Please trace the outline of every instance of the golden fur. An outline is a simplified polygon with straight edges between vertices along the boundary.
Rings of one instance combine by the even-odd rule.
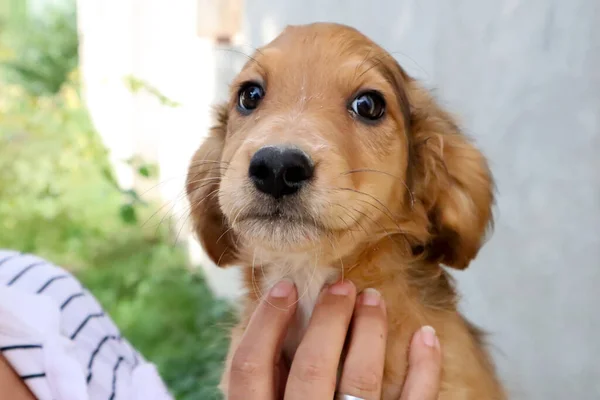
[[[233,332],[230,356],[260,296],[277,280],[287,275],[296,282],[301,302],[299,316],[286,341],[285,354],[292,358],[322,284],[344,277],[353,281],[359,290],[371,287],[378,289],[385,299],[390,322],[383,399],[397,399],[406,375],[408,344],[413,333],[424,323],[435,327],[443,347],[443,369],[440,399],[505,399],[504,395],[478,331],[457,312],[457,296],[452,281],[440,264],[464,270],[476,255],[492,221],[493,181],[485,158],[462,133],[455,122],[415,80],[408,76],[389,54],[353,28],[335,24],[319,23],[288,27],[278,38],[256,52],[232,84],[230,103],[218,106],[218,122],[194,157],[189,169],[187,188],[195,230],[208,255],[220,266],[237,265],[244,267],[248,292],[240,322]],[[284,204],[292,217],[276,222],[261,221],[254,213],[265,208],[265,197],[254,189],[247,176],[251,156],[264,145],[291,144],[308,153],[315,163],[315,177],[309,186]],[[351,98],[364,88],[378,90],[386,100],[386,116],[376,124],[366,124],[353,117],[346,108]],[[259,107],[250,115],[242,115],[236,109],[238,89],[247,81],[262,81],[266,94]],[[221,385],[227,387],[226,375]]]

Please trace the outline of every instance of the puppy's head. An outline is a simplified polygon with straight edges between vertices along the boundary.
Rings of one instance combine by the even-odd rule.
[[[381,239],[384,235],[403,235],[413,251],[428,259],[458,268],[466,267],[479,250],[487,225],[491,222],[492,181],[485,159],[459,130],[452,118],[439,107],[430,95],[405,73],[389,54],[354,29],[339,25],[321,23],[289,27],[275,40],[255,53],[232,84],[230,102],[218,107],[218,123],[195,156],[189,168],[187,190],[196,231],[209,255],[219,265],[250,261],[243,259],[244,249],[257,248],[280,255],[316,252],[323,257],[339,257],[353,251],[358,245]]]

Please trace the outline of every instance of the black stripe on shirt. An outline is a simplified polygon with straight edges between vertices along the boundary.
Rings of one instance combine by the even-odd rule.
[[[69,277],[69,275],[61,275],[53,277],[52,278],[48,280],[45,284],[38,289],[36,293],[39,294],[41,293],[51,285],[54,281],[64,279]]]
[[[19,377],[23,380],[25,380],[37,378],[42,378],[46,376],[46,374],[44,373],[40,373],[38,374],[33,374],[21,376]]]
[[[61,310],[63,310],[71,301],[72,300],[76,298],[81,297],[85,295],[83,292],[79,292],[70,296],[64,301],[60,307]]]
[[[10,280],[7,284],[9,287],[13,284],[27,272],[35,267],[47,263],[44,261],[39,261],[29,265],[23,269]]]
[[[19,253],[14,253],[5,258],[1,260],[0,261],[0,266],[17,257],[23,254]]]
[[[116,385],[117,375],[118,369],[123,360],[124,360],[123,357],[119,357],[113,369],[112,391],[111,395],[108,400],[114,400],[114,399],[116,395]]]
[[[15,345],[0,347],[1,352],[13,350],[28,349],[41,349],[42,347],[41,345],[35,344],[26,344],[22,345]]]
[[[107,341],[112,340],[119,340],[120,338],[119,336],[113,335],[108,335],[103,338],[99,343],[96,348],[92,353],[90,359],[88,363],[88,370],[87,383],[91,382],[92,376],[92,368],[94,360],[97,355],[102,347]]]
[[[100,312],[93,314],[89,314],[79,326],[71,336],[70,339],[75,339],[75,338],[85,326],[92,318],[97,318],[105,316],[104,312]]]

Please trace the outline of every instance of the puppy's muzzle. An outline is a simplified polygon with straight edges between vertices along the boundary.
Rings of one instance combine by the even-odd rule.
[[[249,177],[256,189],[276,199],[280,199],[285,196],[294,195],[313,178],[314,172],[314,164],[307,154],[298,149],[286,147],[267,146],[260,149],[255,153],[251,159],[249,167]]]

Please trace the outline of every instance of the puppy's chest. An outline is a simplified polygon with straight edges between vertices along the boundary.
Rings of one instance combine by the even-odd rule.
[[[264,287],[263,290],[268,290],[280,278],[285,277],[293,281],[297,289],[298,297],[295,316],[291,324],[288,328],[287,336],[284,342],[283,349],[285,354],[289,359],[293,358],[297,348],[301,341],[306,331],[311,316],[321,291],[324,285],[334,283],[339,277],[340,273],[339,269],[321,266],[313,266],[311,269],[311,264],[302,262],[290,264],[286,266],[278,266],[277,270],[273,270],[265,273]]]

